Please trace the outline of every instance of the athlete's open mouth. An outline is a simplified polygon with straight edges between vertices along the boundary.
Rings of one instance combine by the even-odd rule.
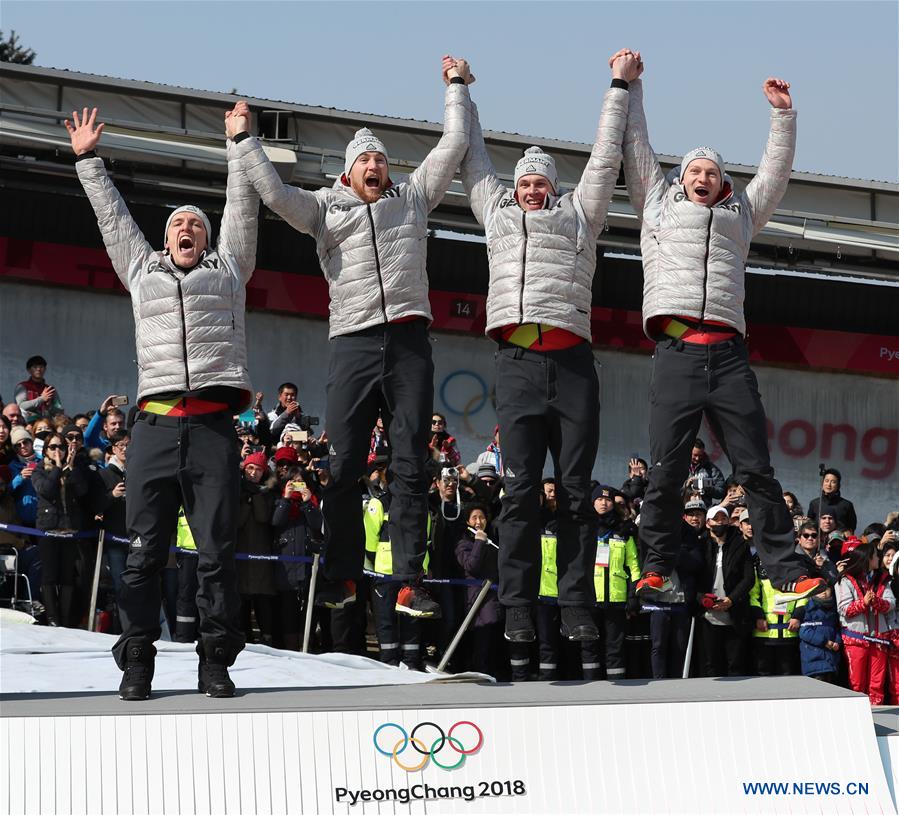
[[[376,175],[370,175],[365,178],[364,183],[366,187],[375,189],[379,188],[381,184],[380,177]]]
[[[194,240],[191,236],[187,235],[182,235],[179,239],[178,244],[179,250],[186,251],[194,248]]]

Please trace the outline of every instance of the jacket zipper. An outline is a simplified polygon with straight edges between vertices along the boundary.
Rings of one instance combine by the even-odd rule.
[[[386,305],[386,300],[379,257],[375,228],[373,217],[370,204],[366,204],[368,218],[369,220],[373,247],[377,274],[380,291],[381,305],[384,316],[384,321],[387,322]]]
[[[190,392],[190,380],[188,362],[188,353],[186,337],[186,323],[181,280],[176,277],[176,283],[178,292],[182,332],[182,346],[185,375],[186,390]]]
[[[524,237],[522,255],[521,281],[520,292],[519,315],[519,324],[523,324],[523,303],[525,283],[526,265],[526,256],[528,240],[528,235],[526,223],[526,211],[522,211],[522,224]]]
[[[705,252],[704,265],[703,296],[701,309],[699,330],[703,331],[703,325],[707,300],[708,266],[710,247],[710,241],[713,216],[713,209],[709,208],[709,219],[707,227],[707,234]]]

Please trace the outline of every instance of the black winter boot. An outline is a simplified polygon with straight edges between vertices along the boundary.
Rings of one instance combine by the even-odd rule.
[[[235,695],[235,686],[228,673],[228,668],[234,661],[235,655],[227,648],[220,643],[213,640],[205,640],[197,645],[197,652],[200,658],[198,670],[198,691],[212,698],[229,698]]]
[[[46,615],[46,622],[48,626],[56,627],[60,625],[59,612],[59,605],[56,585],[42,585],[41,590],[41,594]]]
[[[580,606],[562,606],[561,611],[561,633],[563,637],[575,642],[593,641],[599,638],[599,633],[588,608]]]
[[[122,679],[119,690],[120,699],[127,701],[139,701],[146,700],[151,695],[151,684],[154,673],[154,661],[156,650],[152,644],[144,640],[132,639],[126,647],[126,662]]]

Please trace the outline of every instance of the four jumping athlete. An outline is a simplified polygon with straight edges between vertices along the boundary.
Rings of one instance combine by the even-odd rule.
[[[139,406],[129,458],[127,518],[131,549],[123,580],[122,635],[113,652],[124,674],[119,695],[128,701],[148,698],[159,631],[160,577],[182,505],[197,543],[201,628],[199,689],[214,697],[234,694],[227,670],[242,647],[233,560],[239,471],[231,417],[250,400],[244,331],[244,291],[255,265],[258,200],[313,239],[330,289],[330,355],[326,419],[332,474],[321,503],[327,543],[318,603],[336,609],[355,599],[355,583],[362,575],[365,536],[358,498],[372,428],[380,413],[391,436],[391,526],[393,580],[401,583],[395,611],[417,617],[439,617],[440,609],[421,586],[427,531],[427,428],[434,401],[426,256],[429,213],[440,203],[458,167],[475,216],[485,229],[490,270],[486,331],[496,343],[496,406],[503,447],[504,499],[499,525],[500,602],[506,607],[506,638],[515,643],[531,642],[541,566],[540,491],[547,451],[556,471],[558,514],[557,571],[562,635],[588,643],[599,636],[593,619],[595,534],[589,483],[599,439],[599,393],[592,353],[590,315],[597,248],[623,156],[628,190],[641,223],[645,331],[657,341],[650,392],[651,473],[639,531],[648,553],[637,592],[645,598],[665,591],[680,544],[681,489],[703,412],[708,416],[746,492],[758,552],[774,586],[801,597],[822,587],[813,566],[794,552],[792,526],[767,453],[764,412],[744,344],[744,267],[752,236],[763,227],[787,189],[795,142],[796,117],[786,81],[769,78],[763,89],[772,106],[770,138],[757,174],[742,192],[735,191],[718,152],[704,146],[687,153],[675,178],[666,178],[649,144],[642,107],[641,54],[623,48],[609,59],[613,79],[603,98],[596,142],[575,189],[562,191],[553,157],[531,146],[515,166],[513,188],[506,188],[491,164],[468,86],[474,79],[466,61],[444,56],[445,111],[443,136],[407,181],[391,179],[387,147],[372,131],[360,128],[346,147],[344,171],[331,188],[309,191],[282,182],[251,131],[250,107],[241,101],[227,114],[228,196],[215,249],[208,217],[194,206],[178,207],[168,219],[163,252],[152,251],[93,151],[104,127],[88,109],[68,123],[78,171],[117,273],[132,296],[139,367]]]

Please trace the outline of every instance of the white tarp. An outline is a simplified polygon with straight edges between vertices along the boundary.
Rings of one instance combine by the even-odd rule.
[[[0,617],[0,693],[12,693],[116,691],[122,676],[109,652],[117,637],[83,630],[16,624],[3,613]],[[438,681],[449,677],[387,666],[368,658],[342,654],[310,655],[249,644],[229,671],[238,688],[283,688],[394,685]],[[158,641],[153,690],[196,690],[198,655],[193,645]],[[454,679],[470,678],[489,681],[489,677],[478,674],[465,674]]]

